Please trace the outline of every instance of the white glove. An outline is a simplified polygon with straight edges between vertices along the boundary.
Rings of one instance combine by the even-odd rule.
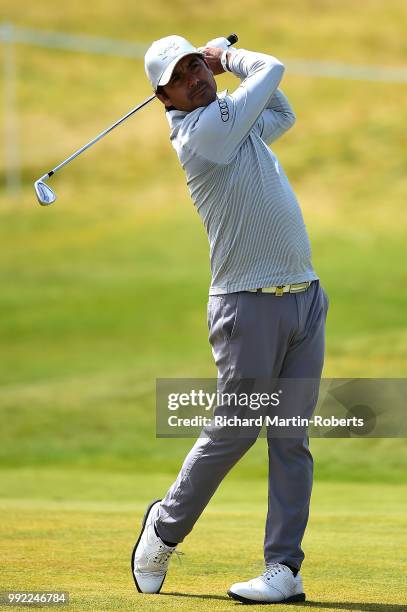
[[[214,47],[226,50],[230,47],[230,42],[224,37],[218,37],[207,42],[205,46],[200,48],[200,50],[206,47]]]

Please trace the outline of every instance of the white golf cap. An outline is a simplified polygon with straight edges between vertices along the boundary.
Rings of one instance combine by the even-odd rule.
[[[155,92],[157,87],[166,85],[170,80],[174,69],[177,63],[184,57],[193,54],[203,55],[199,50],[183,37],[176,35],[171,35],[153,42],[145,54],[145,70]]]

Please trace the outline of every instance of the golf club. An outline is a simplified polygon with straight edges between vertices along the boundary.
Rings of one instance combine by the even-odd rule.
[[[34,183],[34,187],[38,201],[41,205],[46,206],[51,204],[55,201],[57,197],[53,191],[45,182],[49,178],[59,170],[97,142],[110,132],[117,127],[157,97],[153,94],[141,103],[131,110],[125,115],[97,136],[50,171],[42,176]],[[230,34],[227,38],[231,46],[232,45],[237,42],[238,38],[236,34]]]

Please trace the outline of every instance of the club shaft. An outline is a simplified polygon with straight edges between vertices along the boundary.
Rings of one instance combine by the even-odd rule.
[[[101,139],[118,126],[125,121],[139,110],[148,104],[156,98],[156,94],[153,94],[135,107],[113,124],[102,132],[92,140],[79,149],[38,180],[45,180],[50,177],[55,173],[74,159]],[[227,38],[231,46],[238,40],[237,34],[232,34],[227,37]]]
[[[70,162],[94,144],[100,140],[111,131],[117,127],[138,111],[149,103],[156,98],[155,93],[148,98],[128,112],[128,113],[102,132],[92,140],[79,149],[66,159],[45,175],[45,177],[50,177],[56,172],[64,166]]]

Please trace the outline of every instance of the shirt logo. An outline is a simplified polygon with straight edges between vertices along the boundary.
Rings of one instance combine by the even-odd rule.
[[[227,103],[225,99],[223,98],[218,98],[218,102],[220,110],[221,118],[222,122],[227,122],[229,119],[229,111]]]

